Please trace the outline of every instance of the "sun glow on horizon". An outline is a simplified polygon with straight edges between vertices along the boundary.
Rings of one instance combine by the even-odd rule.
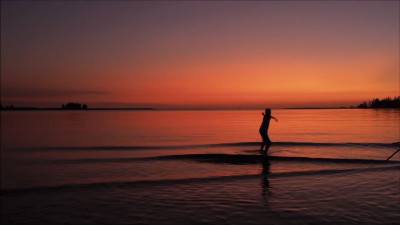
[[[58,2],[2,2],[1,27],[2,38],[1,97],[2,104],[56,107],[68,101],[76,101],[98,106],[117,105],[191,108],[224,107],[262,108],[266,105],[273,107],[331,107],[355,105],[369,99],[400,95],[399,78],[399,2],[177,2],[99,2],[74,3]]]

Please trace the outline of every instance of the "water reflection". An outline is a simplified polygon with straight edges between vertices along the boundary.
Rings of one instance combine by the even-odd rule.
[[[269,179],[270,169],[270,163],[267,157],[266,157],[262,159],[262,173],[261,171],[262,177],[261,183],[263,202],[264,200],[264,205],[267,206],[269,205],[269,198],[271,195]]]

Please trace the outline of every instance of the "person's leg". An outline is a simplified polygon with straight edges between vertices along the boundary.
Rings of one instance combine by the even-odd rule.
[[[263,139],[262,141],[260,151],[262,154],[263,152],[263,151],[265,144]]]
[[[268,151],[272,143],[267,135],[264,140],[265,144],[265,151],[264,155],[268,156]]]
[[[263,150],[265,146],[265,137],[261,131],[260,130],[260,134],[262,138],[261,146],[260,151],[262,155],[263,151]]]

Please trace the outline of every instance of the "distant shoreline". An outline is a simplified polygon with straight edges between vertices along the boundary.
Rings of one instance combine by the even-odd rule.
[[[291,107],[289,108],[282,108],[285,109],[297,109],[295,110],[300,109],[298,110],[303,109],[355,109],[351,107]]]
[[[28,107],[15,107],[11,109],[7,108],[0,109],[2,110],[0,111],[97,111],[102,110],[100,111],[111,110],[157,110],[154,108],[97,108],[79,109],[70,109],[52,108],[46,108]]]
[[[203,108],[195,109],[197,108],[192,109],[188,108],[189,109],[179,108],[162,109],[154,108],[99,108],[77,109],[72,109],[50,108],[25,107],[15,107],[11,109],[7,108],[0,109],[0,111],[155,111],[160,110],[183,111],[215,111],[222,110],[220,111],[235,110],[265,110],[262,108],[225,108],[227,109],[221,108],[212,108],[206,109],[208,108],[202,109]],[[398,108],[367,108],[345,107],[291,107],[289,108],[273,108],[276,110],[321,110],[342,109],[400,109]]]

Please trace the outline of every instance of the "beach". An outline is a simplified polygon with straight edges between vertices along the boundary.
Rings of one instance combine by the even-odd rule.
[[[97,111],[42,111],[2,112],[1,122],[1,224],[396,224],[400,220],[399,187],[400,157],[396,155],[387,162],[385,160],[400,147],[390,144],[399,140],[400,110],[348,109],[310,109],[306,110],[272,109],[272,115],[278,118],[279,122],[271,121],[269,133],[273,143],[267,159],[259,154],[260,140],[258,129],[262,120],[261,110],[201,110]]]

